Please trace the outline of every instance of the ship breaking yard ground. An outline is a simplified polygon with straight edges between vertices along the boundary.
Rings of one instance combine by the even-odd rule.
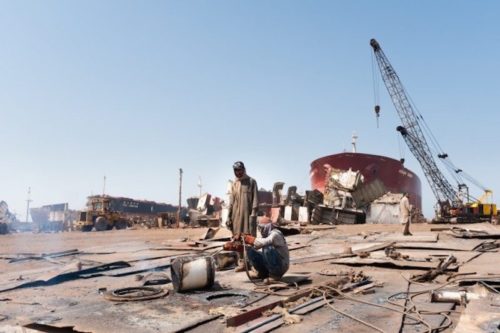
[[[500,226],[485,224],[463,225],[416,224],[412,226],[413,236],[401,236],[401,225],[350,225],[290,227],[290,230],[302,232],[287,237],[291,258],[290,268],[283,280],[289,284],[267,285],[251,282],[245,273],[235,273],[233,269],[215,271],[215,285],[205,290],[175,292],[170,281],[170,264],[173,257],[217,255],[230,233],[223,228],[205,238],[206,228],[119,230],[86,233],[70,232],[51,234],[20,233],[0,236],[0,332],[269,332],[469,332],[498,332],[500,323],[500,269],[498,251],[500,244]]]

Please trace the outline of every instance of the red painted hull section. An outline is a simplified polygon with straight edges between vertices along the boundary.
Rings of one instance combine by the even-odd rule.
[[[409,192],[410,196],[410,202],[421,211],[421,183],[417,175],[405,167],[397,160],[383,156],[358,153],[341,153],[318,158],[311,163],[311,170],[310,174],[312,189],[316,189],[323,192],[325,185],[325,174],[324,165],[328,164],[337,169],[347,170],[350,168],[354,171],[360,171],[364,178],[364,182],[368,183],[376,179],[382,180],[388,191],[395,193]]]

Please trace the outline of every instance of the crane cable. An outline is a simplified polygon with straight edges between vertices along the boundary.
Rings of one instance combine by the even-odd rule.
[[[459,184],[464,183],[464,178],[471,183],[480,189],[486,192],[487,188],[485,186],[471,176],[460,169],[453,163],[449,157],[440,158],[443,164],[448,170],[452,178]],[[417,114],[417,118],[422,125],[422,127],[433,145],[435,149],[434,153],[438,156],[441,155],[447,155],[444,151],[434,135],[431,130],[430,127],[419,110],[416,106],[408,92],[406,91],[409,99]]]
[[[379,124],[380,100],[380,95],[379,91],[380,81],[379,76],[377,75],[375,54],[371,53],[372,75],[372,82],[373,88],[375,116],[376,115],[377,128],[379,128]]]
[[[379,90],[379,83],[380,81],[376,69],[376,63],[375,56],[372,51],[371,55],[372,73],[373,92],[374,96],[374,105],[379,105],[379,95],[380,97]]]
[[[404,160],[405,158],[405,151],[404,146],[402,142],[402,136],[398,133],[396,133],[398,142],[399,150],[400,159]]]
[[[477,180],[457,167],[445,153],[441,146],[432,132],[428,124],[419,110],[416,106],[408,92],[405,90],[409,99],[417,114],[417,119],[422,125],[422,127],[426,135],[430,140],[431,143],[434,147],[433,153],[437,156],[442,155],[447,157],[439,158],[457,184],[463,184],[465,179],[473,185],[482,190],[486,192],[487,188]]]
[[[465,184],[464,179],[473,184],[485,192],[482,196],[487,195],[492,192],[487,189],[478,181],[468,174],[464,173],[461,169],[457,168],[449,158],[440,145],[423,116],[419,110],[395,71],[391,74],[400,86],[402,90],[403,96],[406,96],[408,102],[414,113],[413,117],[404,115],[405,120],[413,120],[410,118],[414,118],[415,124],[408,124],[405,126],[414,127],[422,132],[424,142],[425,141],[430,141],[427,144],[427,148],[432,155],[432,157],[437,156],[447,170],[450,175],[455,181],[459,191],[453,190],[455,193],[459,194],[461,185]],[[383,72],[381,63],[378,61],[377,52],[379,52],[385,59],[385,55],[379,46],[378,49],[374,48],[374,52],[372,52],[372,71],[374,90],[374,97],[375,101],[378,101],[377,89],[375,71],[375,59],[379,67],[380,71]],[[396,106],[396,110],[401,118],[403,118],[399,111]],[[393,69],[389,62],[388,65],[389,69]],[[469,197],[473,197],[468,194]]]
[[[373,93],[374,103],[375,107],[380,105],[380,78],[377,64],[375,54],[371,51],[371,57],[372,77]],[[396,133],[398,142],[398,149],[400,160],[404,161],[406,157],[405,150],[405,146],[402,142],[401,135],[397,134]],[[377,114],[377,128],[380,126],[378,120],[379,114]]]

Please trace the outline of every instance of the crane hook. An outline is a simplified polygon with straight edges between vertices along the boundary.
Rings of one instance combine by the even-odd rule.
[[[379,105],[375,105],[374,110],[376,115],[377,127],[378,129],[379,127],[379,123],[380,111],[380,107]]]

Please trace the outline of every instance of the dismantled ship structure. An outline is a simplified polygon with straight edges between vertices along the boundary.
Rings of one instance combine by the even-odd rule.
[[[17,221],[16,220],[15,215],[10,212],[8,206],[6,202],[0,200],[0,234],[5,234],[9,233],[10,225]]]
[[[179,207],[168,204],[144,200],[138,200],[122,197],[114,197],[107,195],[97,195],[95,196],[89,196],[87,202],[87,210],[80,212],[78,221],[75,222],[75,227],[83,231],[91,231],[94,227],[96,231],[101,231],[113,229],[124,229],[133,225],[143,225],[147,227],[159,226],[161,227],[173,224]]]
[[[318,158],[311,163],[310,179],[313,191],[321,192],[324,196],[323,204],[317,206],[312,217],[312,221],[335,220],[339,223],[362,223],[366,221],[370,223],[399,223],[399,202],[402,193],[408,193],[410,197],[410,202],[414,208],[414,214],[421,217],[421,183],[419,177],[412,171],[404,167],[403,162],[384,156],[367,154],[355,152],[344,152]]]
[[[66,231],[71,229],[71,224],[77,217],[77,211],[68,209],[68,203],[60,203],[56,204],[52,204],[30,209],[30,214],[33,221],[34,227],[33,229],[38,232],[51,232]]]

